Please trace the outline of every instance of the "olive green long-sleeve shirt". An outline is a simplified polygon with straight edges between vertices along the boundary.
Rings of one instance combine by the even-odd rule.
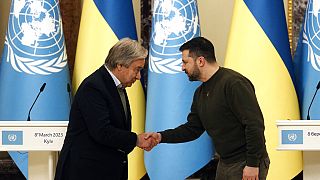
[[[260,163],[260,159],[267,156],[264,133],[264,122],[262,113],[258,104],[252,83],[247,78],[236,72],[230,69],[220,67],[218,71],[206,82],[199,86],[195,92],[190,112],[186,123],[174,129],[171,129],[160,132],[162,136],[161,143],[177,143],[191,141],[197,139],[205,130],[213,140],[217,153],[220,155],[221,160],[226,163],[232,163],[246,160],[248,166],[254,167],[258,167]]]

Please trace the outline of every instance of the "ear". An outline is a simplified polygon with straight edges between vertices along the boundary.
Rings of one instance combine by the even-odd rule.
[[[199,56],[201,57],[198,57],[199,61],[199,66],[202,67],[204,66],[206,62],[204,57],[203,56]]]
[[[122,65],[118,64],[117,65],[116,69],[119,71],[123,70],[122,69]]]

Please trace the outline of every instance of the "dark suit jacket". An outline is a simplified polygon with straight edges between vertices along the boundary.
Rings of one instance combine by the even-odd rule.
[[[118,180],[127,179],[128,168],[127,165],[127,154],[131,152],[136,145],[137,135],[131,131],[131,116],[129,102],[126,94],[127,113],[126,117],[117,88],[111,76],[106,69],[102,66],[82,82],[74,98],[70,112],[69,123],[67,132],[63,147],[60,154],[56,170],[55,180],[60,180],[64,179],[73,180],[86,180],[90,179],[95,180]]]

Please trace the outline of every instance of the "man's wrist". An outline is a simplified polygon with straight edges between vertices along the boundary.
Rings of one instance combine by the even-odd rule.
[[[157,133],[159,138],[158,141],[158,143],[160,143],[162,139],[162,137],[161,133],[157,132],[159,133]]]

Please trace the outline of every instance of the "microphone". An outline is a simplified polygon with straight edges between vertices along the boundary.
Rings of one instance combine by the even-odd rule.
[[[70,106],[72,102],[71,91],[70,85],[68,82],[67,85],[67,93],[68,91]]]
[[[320,86],[320,80],[317,85],[316,90],[313,97],[308,109],[307,118],[307,120],[310,120],[310,109],[316,95],[318,90],[319,90]]]
[[[38,98],[41,93],[41,91],[42,93],[46,85],[46,83],[43,83],[43,84],[40,89],[39,93],[37,94],[36,98],[33,103],[30,109],[29,109],[27,121],[30,121],[30,113],[34,105]]]

